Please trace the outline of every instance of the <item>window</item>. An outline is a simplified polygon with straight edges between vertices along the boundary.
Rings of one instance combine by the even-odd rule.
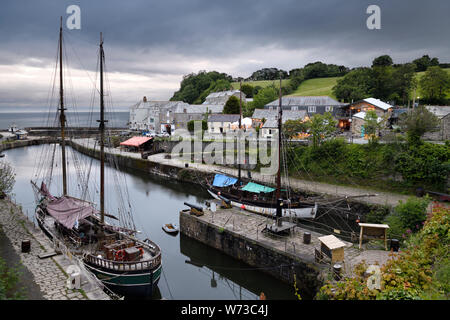
[[[308,106],[308,112],[315,113],[316,111],[316,106]]]
[[[290,109],[293,110],[298,110],[298,106],[294,106]]]
[[[333,110],[333,106],[326,106],[325,111],[328,112],[332,112]]]

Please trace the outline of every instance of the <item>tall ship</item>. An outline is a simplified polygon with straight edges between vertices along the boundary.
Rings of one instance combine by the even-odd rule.
[[[285,217],[308,219],[314,219],[317,213],[318,205],[314,199],[308,199],[298,194],[293,193],[288,186],[282,186],[281,180],[282,160],[283,149],[282,128],[282,114],[281,79],[280,79],[279,102],[277,121],[278,125],[278,164],[275,188],[263,185],[242,177],[241,172],[241,165],[238,160],[238,177],[218,173],[214,175],[214,180],[206,182],[206,188],[209,194],[216,199],[229,201],[231,205],[256,213],[278,218]],[[241,123],[242,115],[242,99],[240,99],[240,112],[238,138],[239,140],[242,127]],[[238,159],[240,159],[239,150],[238,148]],[[240,143],[237,143],[239,149]]]
[[[124,210],[119,211],[119,218],[105,210],[105,154],[104,150],[107,139],[104,95],[104,55],[102,34],[100,34],[99,56],[100,82],[99,86],[100,104],[99,134],[100,160],[100,188],[98,200],[99,204],[99,209],[94,201],[90,200],[87,192],[90,170],[84,170],[76,169],[81,181],[77,183],[83,191],[80,197],[70,195],[68,188],[68,165],[66,139],[66,110],[64,102],[63,73],[63,32],[61,19],[58,48],[59,72],[59,100],[57,113],[61,136],[58,144],[53,144],[47,157],[43,156],[36,171],[42,173],[31,181],[37,203],[35,217],[39,226],[47,236],[55,242],[63,245],[78,264],[85,270],[93,275],[115,294],[123,296],[150,296],[155,292],[162,271],[161,250],[159,246],[148,238],[144,240],[138,239],[131,211],[131,204]],[[59,195],[55,195],[50,192],[50,184],[54,184],[52,178],[53,171],[58,165],[62,172],[62,187]],[[75,158],[71,163],[75,166],[80,164]],[[54,155],[59,153],[61,154],[60,163]]]

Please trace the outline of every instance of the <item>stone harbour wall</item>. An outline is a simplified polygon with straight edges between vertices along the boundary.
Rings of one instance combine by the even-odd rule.
[[[324,272],[324,268],[314,262],[314,257],[310,255],[304,255],[301,259],[287,252],[283,252],[273,247],[264,245],[264,241],[256,241],[245,236],[216,226],[189,214],[190,213],[180,212],[180,232],[209,246],[219,250],[224,253],[234,258],[242,261],[291,285],[294,285],[294,274],[296,278],[296,285],[303,298],[312,299],[317,291],[323,284]]]

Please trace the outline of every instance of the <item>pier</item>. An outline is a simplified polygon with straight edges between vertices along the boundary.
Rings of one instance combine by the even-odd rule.
[[[293,225],[289,233],[284,235],[268,232],[266,228],[275,222],[272,218],[256,214],[234,207],[227,209],[220,208],[220,203],[213,199],[211,208],[203,207],[203,215],[193,212],[188,208],[180,212],[179,221],[181,233],[216,249],[248,264],[250,268],[257,268],[291,285],[295,283],[301,294],[310,299],[328,277],[334,264],[323,261],[319,263],[316,259],[316,250],[320,251],[321,243],[318,238],[325,235]],[[344,251],[344,258],[342,262],[343,272],[347,275],[351,275],[355,265],[363,260],[369,264],[376,263],[383,265],[389,258],[390,251],[378,250],[359,250],[358,245],[347,241],[341,241],[345,244]],[[303,237],[306,232],[310,234],[310,243],[304,243]],[[210,210],[215,204],[216,210]]]

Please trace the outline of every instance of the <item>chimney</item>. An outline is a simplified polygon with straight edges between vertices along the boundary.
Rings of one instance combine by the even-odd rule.
[[[143,102],[147,102],[147,99],[145,95],[143,98]]]

